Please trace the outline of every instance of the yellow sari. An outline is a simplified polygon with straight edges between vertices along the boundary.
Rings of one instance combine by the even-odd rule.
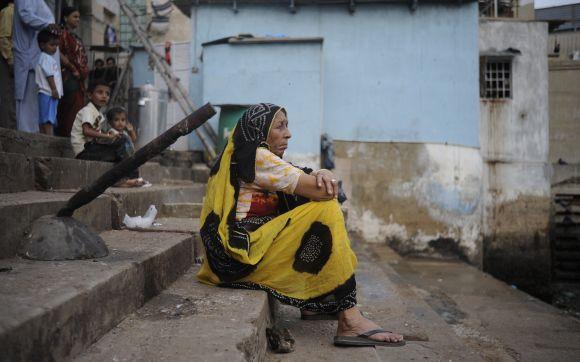
[[[205,251],[204,262],[197,276],[201,282],[217,286],[265,290],[286,304],[318,312],[331,313],[347,309],[356,305],[356,285],[354,274],[357,262],[355,255],[351,249],[341,209],[337,201],[307,202],[271,219],[253,231],[238,227],[235,218],[239,185],[232,173],[236,171],[232,164],[232,156],[234,152],[233,134],[219,160],[219,170],[210,177],[201,216],[201,234]]]

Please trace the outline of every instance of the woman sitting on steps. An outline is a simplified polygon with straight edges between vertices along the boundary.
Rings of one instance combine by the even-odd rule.
[[[333,344],[344,346],[382,345],[391,346],[404,346],[403,335],[385,331],[362,315],[356,305],[356,285],[354,273],[357,262],[356,257],[351,249],[340,207],[336,199],[338,188],[332,172],[323,169],[316,171],[296,168],[282,159],[291,136],[285,109],[275,105],[263,103],[250,107],[241,117],[223,152],[211,172],[201,216],[201,235],[205,250],[206,257],[197,277],[204,283],[225,287],[265,290],[283,303],[300,308],[303,319],[320,319],[338,314],[338,330]]]

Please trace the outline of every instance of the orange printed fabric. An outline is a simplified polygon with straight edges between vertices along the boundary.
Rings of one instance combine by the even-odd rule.
[[[236,210],[236,220],[241,220],[250,216],[271,216],[277,214],[278,198],[275,191],[280,191],[289,194],[293,194],[298,182],[299,178],[303,171],[295,167],[274,154],[265,148],[259,147],[256,152],[256,163],[255,178],[254,182],[249,184],[241,181],[237,207]]]

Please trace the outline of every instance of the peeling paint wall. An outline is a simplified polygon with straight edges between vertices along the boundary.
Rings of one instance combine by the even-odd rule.
[[[460,257],[475,264],[480,264],[481,236],[481,185],[482,165],[479,150],[475,148],[451,145],[424,143],[335,141],[336,172],[344,182],[344,187],[348,197],[348,227],[369,242],[387,242],[402,254],[439,255],[445,257]]]
[[[524,289],[541,293],[539,286],[550,279],[550,251],[548,235],[550,195],[550,168],[548,163],[549,143],[548,99],[548,64],[545,52],[548,37],[547,24],[539,22],[526,22],[481,20],[480,25],[480,52],[504,51],[509,48],[520,50],[521,54],[514,56],[512,63],[512,98],[501,100],[481,100],[481,153],[483,160],[483,220],[482,229],[484,238],[483,257],[483,269],[506,281]]]

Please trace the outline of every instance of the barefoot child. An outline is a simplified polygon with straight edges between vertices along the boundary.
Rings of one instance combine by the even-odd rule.
[[[112,107],[107,113],[107,124],[103,128],[103,132],[104,132],[114,135],[120,135],[120,139],[124,140],[125,153],[129,156],[135,153],[134,144],[137,140],[137,136],[133,126],[127,119],[127,113],[123,107]],[[123,180],[115,186],[123,187],[146,186],[151,184],[139,177],[138,169],[130,174],[128,179]]]
[[[39,126],[40,132],[49,135],[53,135],[54,126],[56,125],[56,118],[59,99],[63,93],[63,89],[61,71],[57,62],[53,57],[58,48],[59,40],[58,34],[48,29],[43,29],[38,34],[37,38],[39,47],[41,51],[35,71],[35,78],[38,89],[39,119]]]
[[[128,156],[134,154],[134,144],[137,139],[136,133],[131,123],[127,119],[127,114],[124,108],[120,107],[112,107],[107,113],[107,124],[103,130],[104,132],[116,135],[120,134],[126,141],[125,145]]]
[[[89,99],[89,103],[77,113],[71,132],[71,144],[76,158],[79,159],[118,162],[115,156],[105,159],[103,152],[95,148],[96,144],[92,141],[96,139],[106,139],[112,141],[119,137],[101,132],[102,127],[107,122],[100,110],[107,105],[109,99],[110,89],[108,85],[103,82],[97,81],[89,85],[88,91]]]

